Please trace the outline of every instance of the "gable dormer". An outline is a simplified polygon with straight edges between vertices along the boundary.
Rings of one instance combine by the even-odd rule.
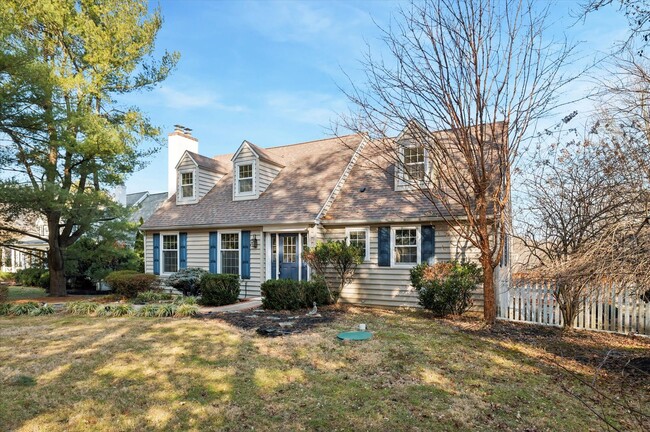
[[[194,204],[200,201],[217,183],[226,173],[226,169],[215,160],[186,150],[176,166],[176,203],[180,205],[189,204]]]
[[[395,140],[396,150],[397,154],[394,178],[395,182],[394,187],[395,191],[411,190],[415,189],[418,185],[431,180],[431,161],[428,152],[430,146],[423,144],[430,138],[430,134],[418,121],[410,121],[404,129]]]
[[[268,187],[284,166],[269,154],[269,152],[247,141],[243,142],[231,160],[233,164],[233,200],[237,201],[244,200],[257,199]]]

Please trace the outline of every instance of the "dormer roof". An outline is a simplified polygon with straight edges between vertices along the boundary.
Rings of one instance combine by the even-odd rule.
[[[190,151],[186,151],[183,157],[182,156],[176,166],[176,170],[182,162],[185,155],[189,156],[196,166],[203,169],[217,173],[225,175],[229,170],[226,166],[215,159],[210,158]]]
[[[235,161],[243,149],[247,147],[252,151],[259,160],[275,165],[284,169],[284,165],[271,155],[267,150],[260,147],[246,140],[244,140],[240,146],[231,159],[231,161]]]

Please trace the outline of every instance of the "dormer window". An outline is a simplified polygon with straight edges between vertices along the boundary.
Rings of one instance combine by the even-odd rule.
[[[194,172],[190,171],[191,172],[184,172],[180,174],[181,180],[181,198],[185,199],[189,199],[194,198]]]
[[[428,180],[429,167],[429,163],[426,150],[424,146],[412,145],[400,145],[400,155],[399,153],[400,163],[396,168],[397,174],[395,177],[395,190],[410,190],[422,184]]]
[[[246,163],[237,165],[237,176],[236,180],[237,194],[240,195],[250,195],[254,194],[254,167],[253,163]]]
[[[423,147],[404,147],[404,170],[406,175],[410,177],[411,180],[416,181],[424,181],[425,177],[425,151]]]

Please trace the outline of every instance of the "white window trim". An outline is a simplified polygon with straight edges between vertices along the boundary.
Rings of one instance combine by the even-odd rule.
[[[177,171],[177,203],[181,204],[192,203],[196,203],[198,200],[198,169],[184,169]],[[186,174],[191,172],[193,175],[193,197],[182,197],[182,174]]]
[[[391,252],[391,267],[399,267],[410,268],[421,263],[421,232],[419,226],[391,226],[391,234],[390,238]],[[396,230],[405,230],[408,229],[416,229],[416,235],[417,259],[415,263],[396,263],[395,258],[395,250],[396,246],[395,242],[396,236]]]
[[[256,195],[256,189],[257,185],[256,179],[257,169],[255,161],[246,161],[244,162],[239,162],[235,163],[235,172],[234,179],[235,177],[234,191],[236,197],[247,197]],[[250,164],[252,167],[252,190],[249,192],[239,192],[239,180],[240,182],[239,173],[239,166],[245,166]]]
[[[170,275],[176,272],[165,272],[164,259],[164,236],[175,236],[177,240],[177,271],[180,270],[180,239],[179,232],[160,232],[160,249],[159,253],[160,255],[159,261],[160,259],[160,275]]]
[[[217,250],[218,254],[217,259],[217,273],[220,274],[222,273],[222,252],[223,250],[221,246],[222,244],[221,240],[222,238],[222,234],[238,234],[238,274],[241,280],[241,274],[242,270],[241,265],[241,253],[242,249],[241,238],[241,231],[237,230],[227,230],[225,231],[218,231],[218,245]]]
[[[179,171],[179,182],[180,188],[179,186],[180,191],[181,199],[186,200],[192,200],[196,198],[196,179],[195,170],[182,170],[184,171]],[[192,184],[191,182],[192,190],[192,196],[184,196],[183,193],[183,186],[187,186],[182,183],[182,178],[184,174],[192,174]]]
[[[420,183],[423,184],[431,178],[431,166],[428,149],[425,146],[397,144],[400,146],[398,158],[399,158],[398,166],[396,166],[395,185],[395,191],[414,190],[416,187],[411,180],[405,180],[406,176],[408,175],[405,170],[404,153],[405,148],[423,147],[424,153],[424,180]]]
[[[366,247],[365,256],[363,260],[364,263],[370,262],[370,227],[346,227],[345,232],[346,242],[349,246],[350,242],[350,233],[353,232],[364,231],[366,238]]]

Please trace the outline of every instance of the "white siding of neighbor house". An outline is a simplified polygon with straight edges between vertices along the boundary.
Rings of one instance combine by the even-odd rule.
[[[346,286],[341,294],[341,301],[365,305],[397,307],[418,307],[418,302],[417,292],[410,284],[410,267],[400,267],[394,266],[388,267],[378,266],[378,226],[370,226],[370,261],[362,263],[357,269],[352,282]],[[478,256],[477,250],[464,244],[451,229],[442,224],[435,224],[435,262],[465,259],[474,261]],[[345,226],[325,229],[325,240],[345,240]],[[474,308],[482,307],[482,297],[478,291],[474,296]],[[401,226],[419,226],[419,224],[390,224],[394,227]],[[385,224],[381,226],[389,226]]]
[[[180,232],[187,232],[188,236],[187,241],[187,267],[199,267],[209,272],[209,232],[214,230],[204,230],[198,231],[184,230]],[[260,295],[260,287],[263,276],[262,256],[263,252],[262,243],[259,239],[262,237],[260,229],[250,229],[251,233],[251,239],[255,234],[258,238],[258,249],[251,248],[251,278],[246,280],[241,280],[241,293],[240,297],[244,297],[245,292],[248,297],[255,297]],[[153,232],[147,232],[145,238],[145,273],[153,273]],[[179,231],[160,231],[161,236],[164,234],[175,234]]]

